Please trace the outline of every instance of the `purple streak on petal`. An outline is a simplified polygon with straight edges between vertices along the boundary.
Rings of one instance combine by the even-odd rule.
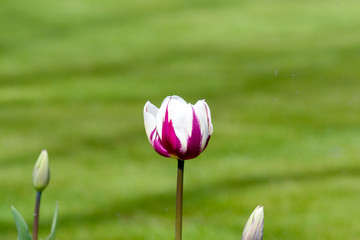
[[[197,157],[201,152],[201,148],[202,138],[200,124],[199,120],[196,115],[195,112],[194,108],[192,107],[193,112],[192,131],[191,135],[188,139],[187,146],[187,150],[185,154],[182,154],[181,159],[191,159]]]
[[[166,157],[170,157],[170,155],[166,149],[164,148],[160,138],[158,134],[155,128],[154,131],[151,133],[150,138],[151,143],[155,151],[159,153],[161,155]],[[155,136],[154,138],[154,134],[156,134]]]
[[[257,223],[256,227],[255,228],[255,234],[254,239],[257,240],[262,240],[263,238],[263,233],[264,221]]]
[[[156,132],[156,128],[151,132],[150,137],[150,141],[152,141],[153,137]]]
[[[165,113],[165,117],[162,128],[162,140],[163,146],[167,151],[170,155],[174,155],[178,156],[179,155],[177,154],[181,152],[181,145],[180,141],[176,135],[174,129],[172,120],[169,120],[169,110],[168,112],[169,102],[168,104]]]
[[[203,149],[201,150],[204,151],[205,150],[207,146],[211,136],[209,135],[207,138],[206,142]]]

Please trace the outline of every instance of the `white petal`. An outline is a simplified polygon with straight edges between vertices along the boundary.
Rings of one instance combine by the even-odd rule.
[[[209,136],[212,134],[213,130],[213,126],[212,126],[210,110],[208,106],[204,100],[199,100],[194,106],[195,111],[198,118],[200,122],[201,133],[202,137],[202,150],[204,149],[206,142]]]
[[[165,119],[165,115],[166,109],[170,100],[170,95],[163,100],[163,101],[156,115],[156,127],[159,134],[160,139],[162,140],[162,129],[163,123]]]
[[[156,117],[156,115],[159,109],[149,101],[145,104],[144,108],[144,112],[147,112],[155,117]]]
[[[158,108],[148,101],[145,105],[144,108],[143,112],[144,116],[144,120],[145,130],[148,138],[151,143],[152,141],[152,139],[150,139],[151,134],[154,130],[156,127],[156,117],[158,110]]]
[[[157,129],[159,133],[159,137],[162,138],[162,126],[165,119],[165,115],[168,110],[168,121],[172,121],[173,126],[175,133],[181,144],[181,152],[185,152],[187,148],[187,142],[188,138],[191,133],[192,121],[192,112],[191,105],[186,103],[183,99],[177,96],[166,97],[163,102],[158,112],[156,117]]]
[[[167,96],[163,101],[161,104],[160,108],[162,108],[162,107],[167,105],[167,103],[171,98],[171,96]]]
[[[183,104],[187,104],[187,102],[182,98],[176,95],[174,95],[170,97],[172,101],[173,100],[174,100],[178,102]]]
[[[181,98],[181,97],[175,95],[173,96],[168,96],[164,99],[156,116],[156,122],[157,128],[159,135],[160,139],[162,139],[162,127],[163,123],[165,120],[165,116],[166,110],[170,104],[171,101],[171,105],[175,104],[175,106],[181,106],[181,105],[185,106],[187,105],[186,101]],[[169,111],[169,121],[171,117],[171,115],[170,110]],[[171,111],[171,112],[175,112],[173,111]]]
[[[207,121],[209,126],[209,134],[211,135],[213,133],[213,129],[211,115],[210,109],[205,100],[199,100],[195,105],[197,106],[202,113],[204,117]]]
[[[175,132],[175,133],[181,144],[181,148],[182,152],[186,152],[187,148],[188,139],[191,135],[192,129],[193,114],[192,105],[190,104],[185,104],[178,102],[173,102],[171,101],[169,105],[169,116],[172,121]]]
[[[211,112],[209,107],[205,101],[203,100],[204,105],[206,109],[207,116],[209,127],[209,134],[212,135],[213,131],[213,127],[212,123]]]

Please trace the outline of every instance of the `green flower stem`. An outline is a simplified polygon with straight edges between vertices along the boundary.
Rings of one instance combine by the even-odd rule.
[[[184,160],[178,160],[177,180],[177,184],[176,201],[176,210],[175,229],[175,240],[181,240],[182,238],[182,217],[183,197],[183,184],[184,164]]]
[[[39,218],[40,204],[41,196],[41,192],[37,191],[36,194],[36,199],[34,215],[33,232],[33,239],[31,240],[37,240],[38,238],[38,228]]]

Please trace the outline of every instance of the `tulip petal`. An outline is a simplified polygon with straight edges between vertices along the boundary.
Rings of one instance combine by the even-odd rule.
[[[165,149],[161,140],[156,130],[155,129],[151,135],[151,139],[152,139],[151,143],[156,152],[157,152],[161,155],[167,157],[171,157],[170,153]]]
[[[241,240],[262,240],[263,238],[264,218],[264,214],[263,207],[261,206],[257,206],[250,216],[244,228]]]
[[[154,149],[160,154],[166,157],[170,156],[168,152],[164,147],[159,136],[158,132],[156,128],[156,116],[159,109],[150,102],[149,101],[145,104],[144,109],[144,121],[146,133],[149,140]]]
[[[191,135],[193,122],[193,112],[191,104],[187,104],[182,102],[176,101],[170,101],[169,104],[169,117],[173,124],[173,127],[176,135],[181,145],[181,148],[177,150],[179,151],[176,153],[182,154],[186,152],[188,144],[188,140]]]
[[[202,152],[206,147],[209,141],[211,135],[213,131],[213,126],[212,126],[210,110],[208,106],[205,101],[206,100],[199,100],[194,106],[195,110],[200,122],[202,138],[201,149]]]
[[[164,99],[156,116],[156,121],[158,132],[161,133],[166,111],[170,111],[169,114],[169,119],[173,119],[174,114],[181,113],[185,112],[180,110],[181,106],[185,106],[187,105],[186,101],[181,98],[181,97],[175,95],[173,96],[169,96]],[[162,138],[161,134],[160,133],[160,138]],[[169,108],[169,106],[171,102],[171,106]]]
[[[164,148],[167,149],[170,154],[176,155],[176,153],[181,151],[181,144],[176,134],[174,129],[172,120],[169,117],[169,105],[168,105],[165,112],[165,116],[162,127],[161,138]]]
[[[186,103],[183,99],[177,96],[166,97],[163,102],[157,114],[156,120],[157,128],[161,140],[164,146],[174,158],[179,158],[179,156],[186,152],[187,144],[187,140],[191,132],[191,126],[192,118],[191,111],[189,111],[190,105]]]
[[[166,108],[167,110],[168,102],[170,101],[171,97],[167,96],[163,101],[156,115],[156,128],[159,134],[160,139],[162,139],[162,129],[165,116]]]
[[[180,103],[181,104],[186,105],[187,103],[184,99],[176,95],[171,96],[169,97],[170,99]]]
[[[201,152],[201,146],[202,138],[200,124],[199,120],[197,116],[193,107],[192,108],[193,115],[192,122],[192,131],[187,143],[187,149],[186,153],[183,157],[183,159],[189,159],[197,157]]]
[[[213,129],[211,116],[210,109],[205,101],[206,100],[200,100],[194,105],[195,107],[203,117],[205,119],[208,126],[210,136],[213,132]]]
[[[150,136],[156,127],[156,118],[155,118],[158,111],[158,108],[148,101],[145,105],[143,110],[144,120],[145,130],[148,138],[150,142],[152,141]]]

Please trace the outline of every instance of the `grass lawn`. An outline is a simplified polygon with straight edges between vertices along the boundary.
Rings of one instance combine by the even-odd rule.
[[[159,240],[172,239],[174,235],[176,160],[159,156],[150,146],[145,134],[142,111],[147,99],[158,106],[166,96],[175,94],[192,103],[205,98],[212,111],[214,133],[205,152],[196,159],[185,162],[183,240],[239,240],[248,217],[257,205],[263,205],[265,213],[264,240],[360,239],[360,69],[360,4],[358,0],[329,0],[309,1],[262,0],[132,1],[46,1],[2,0],[0,11],[0,239],[16,239],[17,234],[10,208],[13,204],[22,214],[31,228],[35,192],[32,187],[32,170],[41,149],[48,149],[51,171],[51,181],[42,198],[39,237],[44,238],[49,233],[55,204],[59,200],[59,213],[57,239],[96,240]]]

